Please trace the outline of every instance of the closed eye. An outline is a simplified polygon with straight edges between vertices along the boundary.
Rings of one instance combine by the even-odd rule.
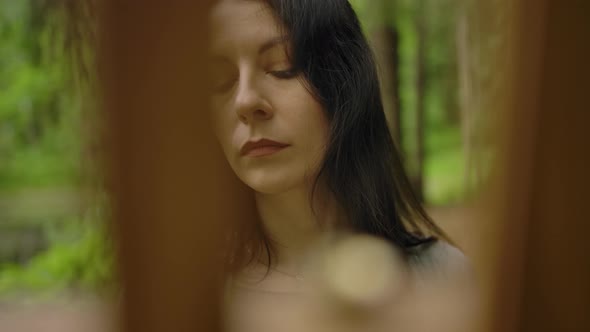
[[[298,71],[294,69],[289,69],[287,70],[282,70],[268,71],[268,73],[275,77],[279,79],[290,79],[295,77],[298,75]]]

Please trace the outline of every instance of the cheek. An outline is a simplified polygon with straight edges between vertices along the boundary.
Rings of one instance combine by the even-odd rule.
[[[306,112],[303,120],[304,128],[304,134],[309,135],[309,139],[314,141],[316,146],[320,147],[324,147],[328,139],[329,133],[329,122],[327,118],[326,114],[323,108],[316,100],[311,97],[307,97],[311,99],[306,103],[305,108],[309,111]]]
[[[314,135],[312,144],[314,144],[314,167],[317,167],[319,163],[321,163],[324,157],[326,150],[329,138],[329,126],[328,122],[321,112],[320,116],[316,117],[316,126],[314,130],[316,134]]]
[[[329,123],[323,106],[311,93],[306,87],[306,83],[301,79],[291,81],[291,86],[285,89],[290,92],[282,98],[284,108],[289,111],[290,120],[298,123],[304,135],[309,136],[308,138],[314,138],[327,136],[329,127]]]
[[[309,100],[303,105],[299,105],[300,109],[306,110],[298,116],[298,118],[291,123],[297,123],[297,134],[302,144],[300,152],[302,157],[301,162],[306,163],[306,169],[314,173],[323,160],[329,139],[329,133],[330,127],[329,122],[322,107],[314,100]]]

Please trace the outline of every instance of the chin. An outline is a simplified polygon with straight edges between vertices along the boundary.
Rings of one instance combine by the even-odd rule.
[[[245,174],[239,177],[246,185],[256,192],[271,195],[278,194],[286,192],[304,183],[303,176],[294,176],[291,174],[267,174],[270,172],[263,172],[266,174]]]

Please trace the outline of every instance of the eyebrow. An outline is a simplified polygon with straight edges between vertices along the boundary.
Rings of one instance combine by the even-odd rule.
[[[276,46],[284,43],[288,41],[288,40],[287,36],[281,36],[270,39],[266,42],[260,47],[259,52],[258,50],[259,55],[271,49]]]

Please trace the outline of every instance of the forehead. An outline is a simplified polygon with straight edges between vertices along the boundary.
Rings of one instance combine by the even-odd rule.
[[[273,14],[272,10],[264,1],[248,0],[221,0],[216,3],[212,10],[209,21],[211,32],[211,48],[214,50],[222,50],[231,51],[226,48],[243,47],[255,47],[272,37],[276,37],[280,32],[280,23]]]

